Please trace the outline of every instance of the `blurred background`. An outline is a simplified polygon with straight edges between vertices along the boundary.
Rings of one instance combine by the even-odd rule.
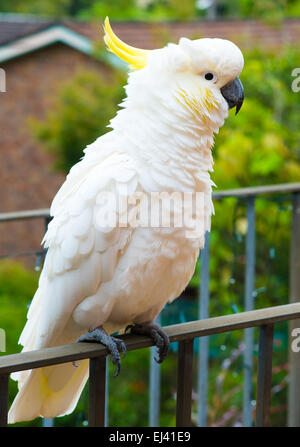
[[[114,115],[124,95],[126,68],[104,49],[102,23],[107,14],[110,18],[114,31],[126,43],[142,48],[158,48],[183,36],[191,38],[218,37],[230,39],[240,47],[245,57],[245,67],[241,75],[245,91],[245,103],[237,118],[231,115],[216,138],[213,153],[215,163],[212,178],[220,190],[260,185],[300,182],[299,108],[300,68],[300,0],[103,0],[0,0],[0,66],[5,72],[5,88],[0,89],[1,162],[0,167],[0,213],[11,213],[23,210],[47,209],[71,166],[79,160],[86,145],[109,130],[106,125]],[[0,327],[6,330],[6,354],[19,352],[17,341],[24,324],[28,307],[36,288],[43,257],[40,244],[45,230],[44,219],[6,220],[2,218],[0,236]],[[210,241],[210,317],[244,311],[246,210],[244,200],[226,199],[216,201]],[[286,304],[289,296],[289,260],[291,205],[290,196],[274,195],[256,200],[256,249],[255,308]],[[238,426],[243,424],[243,345],[240,332],[210,337],[207,420],[209,426]],[[109,424],[113,426],[144,426],[148,424],[149,380],[149,349],[129,353],[123,362],[121,376],[110,379],[109,404]],[[287,420],[288,346],[287,324],[276,325],[274,351],[271,425],[285,425]],[[198,264],[191,284],[179,299],[164,309],[161,320],[164,325],[197,319],[200,269]],[[175,422],[176,344],[161,369],[160,425],[173,426]],[[54,425],[87,425],[87,393],[84,392],[77,409],[72,415],[55,419]],[[197,372],[195,367],[193,422],[197,425]],[[11,383],[10,400],[16,394],[16,385]],[[41,425],[41,420],[35,420],[31,425]],[[257,353],[255,344],[253,354],[255,363]]]

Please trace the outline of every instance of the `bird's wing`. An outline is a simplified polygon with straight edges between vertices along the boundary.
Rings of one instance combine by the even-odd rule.
[[[115,205],[118,197],[134,193],[138,186],[138,174],[133,160],[126,154],[111,148],[107,149],[98,139],[87,151],[84,158],[73,168],[53,201],[51,212],[53,219],[50,223],[44,239],[45,245],[48,249],[38,288],[28,312],[28,320],[19,340],[25,351],[60,345],[73,342],[90,327],[81,327],[73,318],[75,308],[88,297],[93,296],[100,287],[112,279],[119,259],[127,247],[134,229],[129,225],[119,228],[121,213]],[[10,410],[9,417],[11,422],[29,419],[39,416],[50,417],[67,413],[73,410],[88,376],[88,360],[78,361],[78,369],[69,363],[34,370],[30,370],[14,373],[12,378],[18,380],[19,392]],[[111,220],[105,225],[105,218],[108,214]],[[131,215],[136,213],[133,207]],[[109,138],[102,139],[107,143]],[[103,306],[105,312],[106,302]]]
[[[107,154],[94,144],[86,153],[85,157],[72,168],[65,182],[54,199],[51,209],[53,219],[49,224],[44,240],[45,246],[48,250],[40,279],[39,286],[28,313],[28,320],[19,342],[27,349],[39,349],[43,347],[73,342],[78,335],[78,327],[74,327],[71,317],[74,310],[84,299],[95,294],[99,286],[112,279],[119,258],[128,245],[133,230],[131,226],[119,227],[120,217],[118,198],[134,193],[138,185],[138,174],[134,162],[127,154],[114,150]]]

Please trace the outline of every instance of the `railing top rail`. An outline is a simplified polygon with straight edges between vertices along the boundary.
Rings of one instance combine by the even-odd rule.
[[[229,190],[225,190],[213,193],[213,199],[220,199],[228,197],[244,198],[254,196],[260,195],[277,194],[288,194],[298,192],[300,192],[300,183],[288,183],[284,184],[268,185],[242,188],[233,189]]]
[[[217,200],[230,197],[243,198],[251,197],[259,195],[277,194],[288,194],[298,192],[300,192],[300,183],[288,183],[284,184],[270,185],[241,188],[219,191],[213,193],[213,199]],[[50,218],[50,210],[46,208],[47,209],[28,210],[12,212],[8,212],[0,213],[0,222],[4,222],[18,220],[40,218]]]
[[[228,315],[167,326],[163,328],[169,336],[171,342],[185,340],[208,335],[270,324],[282,321],[292,320],[300,317],[300,303],[295,303]],[[16,354],[0,357],[0,374],[8,374],[12,372],[42,367],[105,355],[109,352],[103,345],[90,343],[81,343],[60,346]],[[127,334],[120,336],[125,342],[128,351],[151,346],[154,345],[149,337]]]
[[[34,210],[29,210],[12,212],[8,212],[0,213],[0,222],[4,222],[11,221],[28,219],[41,218],[49,218],[50,216],[50,210],[48,209],[38,209]]]

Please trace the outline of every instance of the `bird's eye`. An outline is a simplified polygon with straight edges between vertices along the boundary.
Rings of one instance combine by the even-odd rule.
[[[210,81],[215,80],[216,76],[215,77],[214,73],[210,72],[206,72],[204,76],[206,80]]]

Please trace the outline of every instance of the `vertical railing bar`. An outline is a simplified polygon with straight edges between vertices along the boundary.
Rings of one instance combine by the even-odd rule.
[[[247,209],[247,224],[246,247],[246,260],[245,283],[245,289],[244,310],[247,311],[253,310],[254,306],[254,300],[255,270],[255,197],[252,196],[247,199],[246,205]],[[254,336],[254,328],[249,328],[245,330],[244,370],[244,381],[243,404],[243,422],[244,426],[248,427],[252,425],[252,394],[253,358]]]
[[[106,356],[106,366],[105,385],[105,417],[104,426],[107,427],[109,426],[109,365],[108,367],[109,358],[110,357]]]
[[[42,426],[45,427],[54,427],[54,418],[43,418],[42,421]]]
[[[256,404],[256,426],[261,427],[269,425],[270,404],[271,398],[272,372],[272,360],[273,338],[273,325],[262,325],[259,330],[259,342],[258,365],[257,383]]]
[[[198,398],[198,406],[197,425],[203,427],[207,425],[207,402],[208,388],[207,384],[208,378],[209,342],[209,336],[199,337],[199,350],[198,361],[197,376]],[[210,279],[209,272],[210,250],[209,241],[210,243],[209,234],[207,231],[205,238],[205,244],[203,249],[201,252],[201,256],[200,260],[201,266],[199,292],[198,315],[198,319],[205,319],[209,317],[209,281]]]
[[[160,365],[154,359],[157,355],[157,348],[153,345],[150,350],[150,357],[149,388],[149,427],[159,427],[160,405],[160,386],[161,370]],[[159,325],[161,324],[161,318],[160,313],[154,322]]]
[[[290,270],[289,291],[289,303],[299,302],[300,298],[300,227],[300,193],[298,192],[292,195],[292,215],[291,228],[290,251],[290,259],[289,266]],[[293,352],[291,348],[289,351],[289,363],[290,367],[289,376],[288,403],[288,427],[300,427],[300,370],[299,353]],[[289,334],[292,334],[293,328],[300,328],[300,320],[296,319],[289,323]]]
[[[184,340],[179,343],[178,350],[177,389],[176,416],[176,427],[187,427],[191,426],[191,417],[192,395],[192,378],[193,356],[193,339],[189,340]]]
[[[149,427],[159,427],[160,405],[160,366],[154,359],[157,355],[157,351],[156,347],[151,347],[150,352],[151,359],[150,360],[150,370],[149,401]]]
[[[1,374],[0,377],[0,427],[5,427],[7,426],[8,406],[8,395],[9,379],[9,375],[7,374]]]
[[[98,427],[105,427],[105,403],[106,381],[106,357],[100,356],[90,359],[89,380],[89,409],[88,418],[89,426]]]

